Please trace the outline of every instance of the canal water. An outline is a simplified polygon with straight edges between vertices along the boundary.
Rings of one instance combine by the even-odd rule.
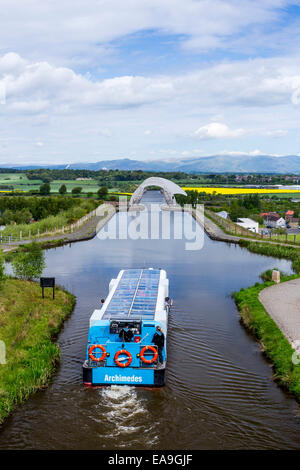
[[[298,406],[293,398],[285,393],[273,382],[271,366],[264,358],[257,343],[240,324],[237,310],[230,293],[258,282],[261,271],[275,267],[291,273],[290,262],[252,254],[238,246],[213,241],[205,236],[203,249],[196,251],[185,250],[185,240],[100,240],[96,237],[92,240],[46,251],[47,264],[46,275],[54,275],[58,282],[77,295],[76,308],[59,336],[62,358],[61,364],[49,388],[36,394],[10,417],[0,430],[0,448],[15,449],[274,449],[295,449],[300,447],[300,420]],[[81,367],[84,359],[90,316],[94,308],[99,307],[101,298],[107,295],[109,281],[123,268],[149,266],[165,268],[170,282],[170,294],[174,301],[169,320],[167,382],[165,387],[155,390],[114,386],[110,388],[89,389],[82,385]],[[178,225],[178,215],[171,214],[171,225]],[[147,192],[146,200],[157,196]]]

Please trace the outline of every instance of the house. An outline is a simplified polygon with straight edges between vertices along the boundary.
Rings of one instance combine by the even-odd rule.
[[[220,217],[225,218],[223,219],[228,219],[228,214],[229,216],[228,212],[224,211],[221,211],[215,214],[218,215]]]
[[[291,219],[291,217],[292,219],[294,215],[294,211],[292,210],[288,210],[285,215],[285,220],[287,221]]]
[[[259,229],[259,223],[249,218],[238,218],[237,221],[237,225],[238,225],[252,232],[257,233],[259,232],[258,227]]]
[[[299,218],[290,218],[287,223],[288,223],[289,228],[299,228]]]
[[[262,212],[264,213],[260,213],[260,217],[263,218],[267,217],[268,216],[274,216],[272,215],[279,217],[280,217],[278,213],[276,212]]]
[[[276,213],[269,213],[269,215],[265,215],[264,218],[264,225],[265,225],[270,228],[285,228],[286,226],[286,221]]]

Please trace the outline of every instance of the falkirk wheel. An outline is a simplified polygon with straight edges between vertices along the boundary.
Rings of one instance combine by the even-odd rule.
[[[161,188],[165,198],[167,205],[173,205],[177,203],[174,196],[176,194],[187,195],[185,191],[184,191],[176,184],[171,181],[164,178],[158,177],[150,177],[145,180],[135,191],[132,195],[129,205],[139,204],[143,195],[147,191],[147,187],[156,186]]]

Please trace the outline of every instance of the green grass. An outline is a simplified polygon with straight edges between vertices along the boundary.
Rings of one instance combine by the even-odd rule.
[[[42,180],[29,180],[25,174],[0,174],[0,185],[12,186],[14,191],[20,190],[24,192],[32,191],[39,191],[39,187],[43,184]],[[50,183],[51,189],[51,193],[58,193],[59,189],[63,183],[67,188],[67,192],[70,193],[74,187],[82,187],[82,192],[85,193],[90,192],[97,193],[100,186],[96,180],[81,181],[73,180],[55,180]]]
[[[68,193],[72,193],[71,192],[74,187],[82,187],[82,192],[84,193],[91,192],[96,193],[100,187],[100,186],[96,180],[81,181],[73,180],[55,180],[50,183],[52,193],[58,193],[59,189],[63,183],[64,184],[65,184]]]
[[[67,228],[70,223],[73,223],[94,209],[99,205],[100,201],[86,200],[80,198],[77,205],[59,213],[56,215],[52,215],[31,224],[27,224],[7,225],[0,235],[18,237],[22,231],[22,237],[25,238],[29,237],[29,232],[31,237],[37,236],[39,234],[41,235],[48,232],[52,232],[56,229],[58,230],[63,227]]]
[[[295,272],[300,275],[300,250],[296,248],[275,244],[262,243],[258,242],[253,242],[246,240],[240,240],[239,245],[246,248],[251,252],[268,256],[279,258],[283,258],[288,259],[292,261],[292,267]]]
[[[55,288],[55,300],[52,300],[52,289],[45,289],[45,299],[41,299],[41,290],[38,283],[7,278],[1,285],[0,294],[0,340],[4,341],[6,346],[6,365],[0,364],[0,423],[12,412],[16,405],[23,403],[32,393],[45,387],[50,380],[60,357],[59,347],[52,341],[57,335],[66,317],[72,312],[75,302],[75,297],[62,289]]]
[[[296,233],[298,234],[287,234],[287,236],[284,234],[280,234],[278,238],[281,241],[285,242],[300,243],[300,233]],[[274,239],[276,239],[276,236],[274,236]]]
[[[257,283],[255,286],[243,289],[237,293],[233,294],[234,299],[239,310],[242,322],[259,340],[266,356],[272,361],[274,367],[275,379],[280,385],[295,395],[296,399],[300,402],[300,364],[294,365],[292,361],[292,356],[294,351],[286,338],[276,324],[268,314],[258,298],[260,292],[265,288],[275,283],[271,282],[266,282],[262,284]],[[291,276],[285,280],[294,278],[299,276]]]

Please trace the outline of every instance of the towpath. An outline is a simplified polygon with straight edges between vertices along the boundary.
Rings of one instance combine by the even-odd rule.
[[[294,279],[289,281],[274,285],[266,288],[260,292],[259,297],[260,302],[263,304],[268,313],[276,323],[295,350],[299,351],[300,337],[300,279]]]
[[[50,235],[43,237],[43,236],[29,240],[16,241],[10,244],[1,244],[1,247],[4,252],[10,251],[14,249],[19,245],[22,245],[30,243],[34,241],[42,243],[53,242],[61,240],[65,243],[72,243],[86,240],[94,238],[97,233],[101,230],[114,214],[115,212],[111,205],[111,211],[103,215],[97,215],[88,220],[85,224],[80,227],[75,231],[71,233],[50,234]]]

